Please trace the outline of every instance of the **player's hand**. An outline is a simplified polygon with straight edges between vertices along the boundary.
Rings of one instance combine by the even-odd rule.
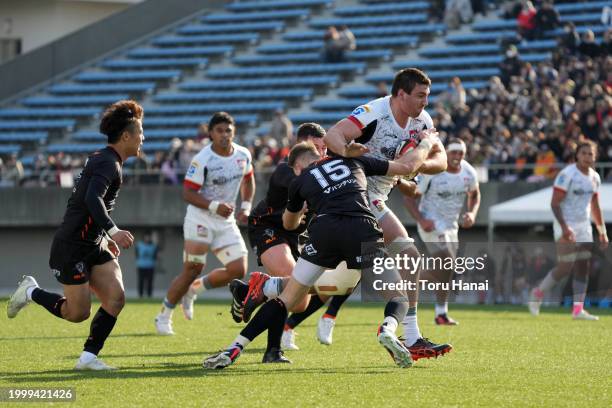
[[[117,243],[110,239],[107,239],[107,247],[115,257],[119,257],[120,253],[120,250],[117,244]]]
[[[436,128],[433,128],[429,129],[425,129],[419,133],[419,140],[423,140],[425,139],[429,140],[433,144],[434,144],[440,141],[439,137],[439,133]]]
[[[475,217],[472,213],[468,212],[464,214],[463,213],[462,220],[462,225],[461,223],[462,228],[469,228],[473,226],[475,222]]]
[[[120,230],[115,233],[115,234],[111,236],[112,240],[115,243],[120,247],[124,249],[126,249],[130,248],[133,244],[134,238],[130,232],[125,230]]]
[[[357,157],[361,156],[364,154],[369,152],[369,148],[362,144],[360,143],[352,142],[345,146],[345,152],[344,156],[348,158]]]
[[[234,206],[226,203],[219,203],[216,213],[221,216],[225,218],[227,218],[232,214],[234,210]]]
[[[428,219],[423,218],[419,223],[419,224],[421,227],[425,232],[429,232],[433,231],[435,226],[433,221]]]
[[[576,242],[576,239],[574,231],[568,226],[567,225],[563,227],[562,232],[562,238],[567,242],[572,242],[572,243]]]
[[[236,217],[238,224],[243,225],[247,225],[248,221],[248,215],[244,210],[240,210],[237,215]]]
[[[307,206],[307,203],[305,202],[301,211],[300,224],[303,225],[306,223],[306,214],[307,214],[309,210]]]
[[[605,250],[607,249],[609,245],[609,241],[608,237],[606,233],[602,234],[599,234],[599,245],[601,250]]]

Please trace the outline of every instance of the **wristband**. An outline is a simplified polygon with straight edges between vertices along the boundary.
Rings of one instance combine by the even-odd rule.
[[[220,205],[219,201],[214,200],[210,202],[208,206],[208,209],[211,213],[216,214],[219,206]]]
[[[107,231],[108,235],[111,237],[119,231],[119,228],[117,226],[113,226],[112,228]]]
[[[242,201],[241,204],[241,210],[248,214],[250,213],[252,207],[252,203],[249,201]]]

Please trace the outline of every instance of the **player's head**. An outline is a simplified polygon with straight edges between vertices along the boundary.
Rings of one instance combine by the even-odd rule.
[[[299,126],[297,130],[297,143],[305,142],[308,141],[314,144],[317,149],[320,156],[325,156],[327,151],[327,147],[323,139],[326,133],[323,127],[319,124],[312,122],[304,123]]]
[[[411,117],[417,117],[428,104],[428,97],[430,92],[431,80],[424,72],[416,68],[408,68],[398,71],[394,78],[391,91],[392,97],[399,101],[400,108]]]
[[[446,147],[447,160],[448,170],[454,171],[459,169],[461,162],[464,158],[466,153],[466,145],[464,141],[458,138],[451,138]]]
[[[138,155],[144,139],[142,123],[143,115],[143,108],[136,102],[132,100],[121,100],[109,106],[103,114],[99,128],[99,132],[107,136],[108,144],[113,145],[120,150],[125,153],[127,157]]]
[[[230,148],[235,134],[235,122],[232,116],[225,112],[215,112],[209,121],[208,128],[209,135],[212,141],[213,147],[225,150]]]
[[[597,146],[594,142],[589,140],[589,141],[582,142],[578,145],[576,149],[576,153],[575,157],[577,165],[584,168],[593,166],[596,160],[597,154]]]
[[[293,168],[295,173],[298,175],[302,172],[301,171],[309,166],[314,162],[320,159],[319,153],[316,147],[313,143],[309,142],[302,142],[297,144],[293,147],[289,153],[288,160],[288,165]]]

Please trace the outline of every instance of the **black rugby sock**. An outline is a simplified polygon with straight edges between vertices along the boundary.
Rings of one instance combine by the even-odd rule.
[[[351,295],[349,294],[345,295],[337,295],[333,296],[328,307],[326,312],[324,314],[335,318],[336,317],[339,310],[343,304],[348,298]]]
[[[310,297],[310,301],[306,309],[302,312],[298,313],[294,313],[287,319],[286,326],[292,329],[296,327],[303,321],[307,318],[314,313],[324,305],[324,303],[317,294]]]
[[[111,315],[101,307],[100,307],[92,320],[90,330],[90,334],[84,345],[84,351],[97,355],[103,347],[106,340],[110,334],[117,320],[117,318]]]
[[[46,309],[52,314],[60,318],[64,318],[61,313],[61,308],[63,304],[66,300],[66,298],[58,294],[46,291],[40,288],[35,288],[32,292],[31,297],[34,302],[42,306]]]
[[[287,318],[287,310],[282,300],[276,298],[265,303],[255,315],[244,329],[239,334],[252,341],[264,331],[268,328],[268,350],[271,348],[280,348],[280,341],[284,325]]]

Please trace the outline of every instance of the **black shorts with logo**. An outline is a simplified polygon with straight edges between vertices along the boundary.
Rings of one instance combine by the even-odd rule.
[[[374,218],[329,214],[316,217],[311,223],[308,230],[309,234],[309,239],[302,249],[300,257],[316,265],[331,269],[335,269],[340,262],[346,261],[348,269],[363,269],[371,267],[373,258],[377,256],[382,256],[384,252],[383,232]]]
[[[261,254],[270,248],[280,244],[286,244],[288,245],[295,260],[299,257],[299,235],[286,231],[287,230],[272,227],[261,224],[253,225],[249,222],[248,229],[248,236],[251,247],[256,251],[258,265],[263,267],[261,260]]]
[[[116,258],[109,250],[101,245],[82,244],[54,238],[51,247],[49,265],[57,280],[61,283],[67,285],[78,285],[88,282],[93,266],[103,264]]]

